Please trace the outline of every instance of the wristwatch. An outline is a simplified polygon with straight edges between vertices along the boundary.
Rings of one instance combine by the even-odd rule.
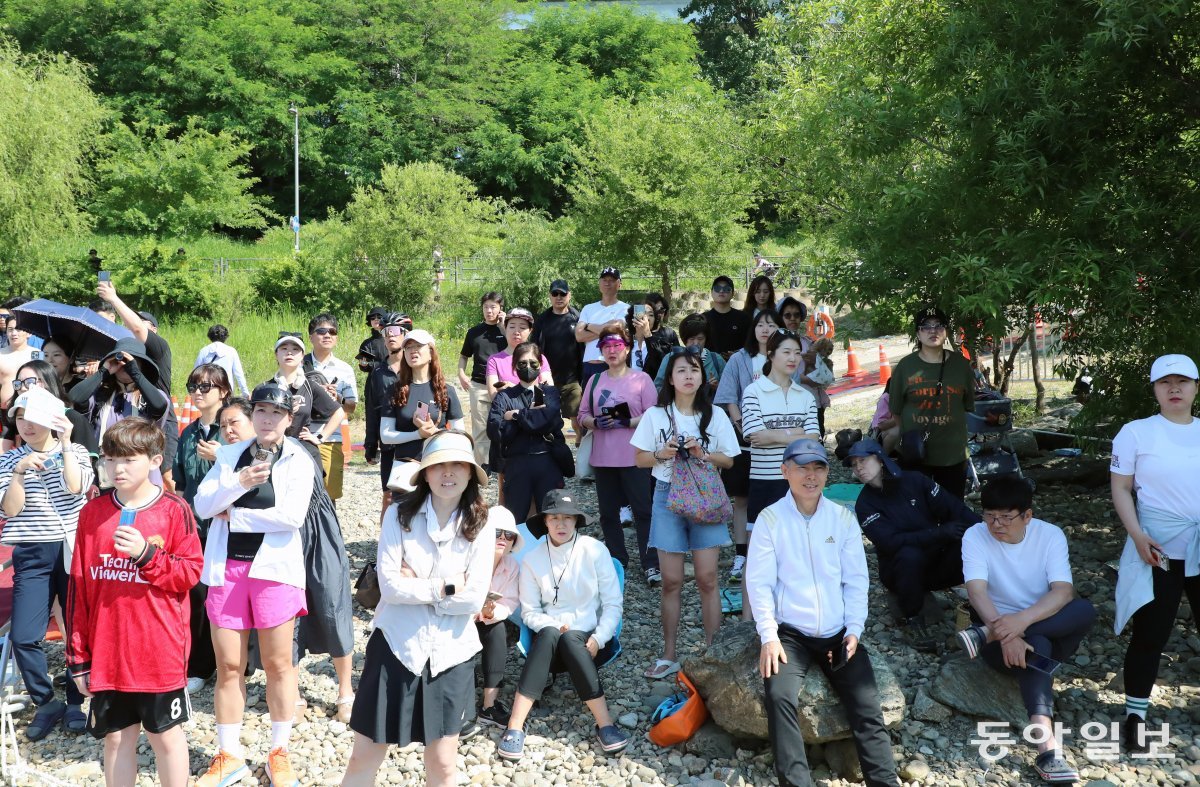
[[[444,596],[449,597],[455,595],[456,590],[456,586],[452,583],[445,583],[443,591]]]

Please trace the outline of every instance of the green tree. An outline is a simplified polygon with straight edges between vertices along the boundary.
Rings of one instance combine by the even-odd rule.
[[[676,273],[708,265],[712,255],[742,248],[748,237],[745,217],[752,204],[753,181],[746,172],[742,154],[736,145],[740,130],[732,114],[717,100],[689,97],[673,97],[633,104],[618,100],[610,101],[604,113],[587,121],[584,141],[578,152],[579,170],[569,189],[574,202],[570,214],[583,251],[595,259],[630,264],[649,269],[660,279],[663,293],[669,298]]]
[[[679,13],[682,18],[692,20],[692,26],[700,52],[699,62],[704,77],[717,88],[745,94],[754,92],[756,73],[760,63],[770,57],[771,43],[762,33],[760,26],[763,21],[781,12],[783,4],[780,0],[691,0]]]
[[[1111,394],[1092,404],[1113,414],[1139,412],[1149,401],[1144,379],[1149,359],[1159,352],[1200,351],[1200,341],[1191,325],[1200,272],[1194,262],[1200,199],[1194,180],[1200,149],[1195,130],[1200,111],[1195,85],[1200,74],[1200,15],[1190,3],[1136,0],[1089,0],[1073,4],[1034,0],[969,4],[907,0],[841,0],[800,5],[782,30],[800,55],[778,65],[785,84],[761,125],[762,170],[771,173],[787,207],[818,231],[830,233],[845,251],[831,262],[826,295],[851,304],[938,302],[974,335],[1024,334],[1033,311],[1069,327],[1067,347],[1077,364],[1090,359]]]
[[[111,133],[111,154],[97,164],[97,190],[89,208],[103,228],[116,232],[147,233],[160,237],[193,238],[218,229],[265,229],[268,215],[262,200],[249,193],[255,182],[244,162],[250,151],[250,145],[235,139],[229,132],[210,133],[189,120],[187,131],[173,138],[163,126],[133,131],[121,124]]]
[[[23,55],[12,41],[0,40],[0,276],[9,292],[32,291],[32,283],[47,278],[39,274],[36,251],[40,243],[54,237],[85,229],[88,223],[77,207],[78,195],[87,189],[86,160],[105,114],[89,88],[83,66],[65,56]]]
[[[370,273],[376,288],[371,294],[414,310],[425,302],[433,291],[432,251],[439,246],[447,257],[469,256],[497,243],[499,205],[491,200],[480,198],[470,180],[435,163],[415,163],[402,166],[385,165],[379,185],[360,188],[345,212],[345,235],[338,254],[342,260],[354,260],[358,270]]]

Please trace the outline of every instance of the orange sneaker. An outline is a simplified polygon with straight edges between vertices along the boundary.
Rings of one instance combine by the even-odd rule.
[[[300,783],[290,763],[289,754],[287,749],[280,747],[271,750],[268,757],[267,771],[271,787],[299,787]]]
[[[196,787],[226,787],[240,782],[249,772],[244,758],[234,756],[219,749],[209,768],[195,783]]]

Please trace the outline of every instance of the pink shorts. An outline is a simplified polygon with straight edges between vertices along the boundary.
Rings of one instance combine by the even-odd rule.
[[[224,575],[224,585],[209,587],[206,604],[209,619],[212,626],[235,630],[270,629],[307,613],[305,589],[274,581],[251,578],[249,574],[251,562],[228,559]]]

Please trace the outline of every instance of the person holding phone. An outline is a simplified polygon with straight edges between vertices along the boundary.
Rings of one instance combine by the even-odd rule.
[[[788,493],[761,512],[753,533],[746,568],[746,591],[761,642],[759,669],[764,680],[768,733],[780,784],[809,785],[813,782],[797,717],[799,692],[808,671],[815,665],[824,674],[840,698],[855,739],[865,783],[870,787],[900,787],[890,739],[884,722],[874,672],[867,652],[860,642],[868,611],[868,577],[866,556],[860,529],[852,512],[822,496],[830,471],[825,447],[815,439],[801,438],[788,445],[782,457],[782,471],[788,483]]]
[[[389,406],[380,421],[380,439],[384,445],[393,448],[393,462],[419,458],[424,440],[446,427],[462,429],[463,414],[456,390],[447,382],[435,344],[434,338],[428,331],[417,329],[408,333],[404,339],[397,381],[393,389]]]
[[[1200,459],[1200,421],[1192,416],[1200,374],[1194,361],[1186,355],[1175,354],[1158,357],[1151,367],[1150,378],[1159,413],[1124,425],[1114,439],[1110,471],[1113,506],[1127,534],[1116,590],[1117,613],[1113,629],[1118,633],[1132,620],[1132,634],[1125,654],[1124,675],[1126,698],[1125,745],[1129,751],[1144,751],[1146,716],[1163,652],[1174,630],[1182,596],[1187,593],[1194,620],[1200,621],[1200,485],[1196,484],[1195,469]]]
[[[1070,783],[1080,779],[1053,734],[1054,697],[1052,667],[1072,657],[1094,622],[1097,614],[1091,602],[1075,596],[1065,533],[1056,526],[1034,517],[1032,488],[1027,480],[1017,476],[1005,476],[989,481],[982,489],[983,522],[970,527],[962,539],[963,574],[970,600],[972,625],[957,635],[969,658],[980,656],[993,668],[1016,677],[1031,725],[1040,727],[1046,738],[1039,745],[1034,768],[1042,780],[1051,783]]]
[[[539,346],[532,342],[526,342],[514,348],[512,360],[520,382],[517,386],[500,390],[494,398],[488,419],[488,436],[498,453],[502,483],[502,503],[518,521],[525,521],[534,506],[539,506],[546,493],[564,486],[564,478],[551,452],[551,442],[563,442],[560,396],[556,386],[537,384],[540,373]]]

